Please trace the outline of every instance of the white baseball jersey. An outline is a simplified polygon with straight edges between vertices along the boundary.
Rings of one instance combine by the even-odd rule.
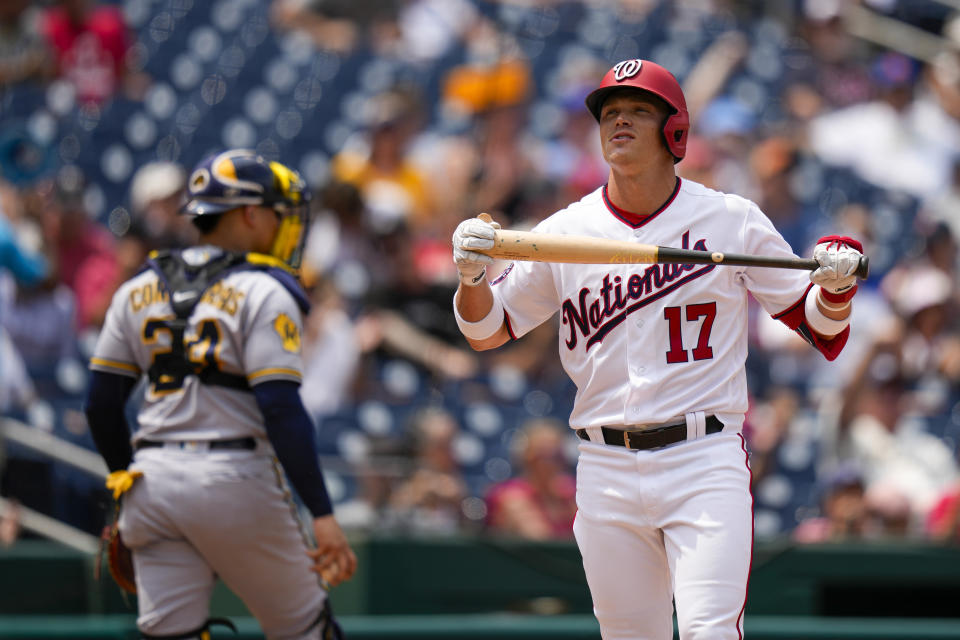
[[[493,282],[493,291],[503,304],[512,337],[520,337],[561,310],[559,348],[563,367],[578,389],[569,425],[575,427],[661,423],[697,410],[716,415],[727,425],[741,425],[748,401],[744,365],[747,353],[747,293],[751,293],[768,313],[775,316],[801,301],[810,284],[807,272],[775,268],[669,264],[599,265],[515,262]],[[754,203],[738,196],[716,192],[692,181],[679,179],[674,194],[660,210],[641,220],[617,210],[607,199],[604,186],[544,220],[534,228],[535,232],[581,235],[681,248],[772,256],[793,256],[788,244]]]
[[[299,382],[302,376],[301,340],[303,320],[301,311],[291,293],[271,275],[262,271],[242,270],[227,275],[208,289],[194,309],[185,332],[187,358],[194,364],[245,377],[250,385],[270,380],[290,380]],[[178,440],[229,439],[250,436],[266,439],[262,416],[252,393],[217,385],[201,383],[195,375],[150,384],[139,414],[139,428],[133,439]],[[155,360],[169,353],[172,335],[162,322],[175,316],[155,270],[146,270],[125,283],[115,293],[91,361],[91,369],[139,378]],[[183,253],[215,255],[221,251],[211,247],[198,247]]]

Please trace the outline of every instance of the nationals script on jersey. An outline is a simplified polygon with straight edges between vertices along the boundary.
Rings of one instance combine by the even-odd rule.
[[[493,292],[503,303],[511,336],[518,338],[560,311],[559,348],[563,367],[578,389],[569,423],[573,428],[663,422],[696,410],[718,415],[725,424],[740,426],[747,407],[745,364],[747,352],[747,308],[749,291],[766,311],[775,316],[796,305],[810,285],[807,272],[774,268],[668,264],[598,265],[516,262],[493,281]],[[678,179],[676,191],[660,210],[641,220],[617,210],[606,198],[605,186],[540,222],[533,232],[588,236],[691,249],[774,256],[793,256],[791,249],[757,205],[736,195],[719,193],[694,182]]]
[[[300,381],[302,374],[301,347],[302,313],[293,296],[273,277],[266,272],[246,270],[228,274],[206,290],[190,317],[185,334],[185,352],[188,359],[199,370],[205,367],[244,378],[251,385],[270,380]],[[253,393],[223,386],[201,383],[196,374],[178,378],[167,376],[158,383],[148,383],[135,440],[146,438],[165,440],[188,439],[227,439],[250,436],[266,438],[262,418]],[[156,271],[146,270],[122,285],[114,295],[91,362],[91,369],[139,378],[159,358],[170,352],[171,333],[162,322],[173,317],[167,293],[161,286]]]

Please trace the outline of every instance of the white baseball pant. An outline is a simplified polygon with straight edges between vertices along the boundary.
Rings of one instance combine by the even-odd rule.
[[[753,526],[748,459],[742,435],[735,432],[724,432],[652,451],[639,451],[582,441],[577,470],[577,515],[574,527],[603,640],[669,640],[672,636],[672,597],[675,601],[680,640],[743,640],[742,620],[752,551]]]

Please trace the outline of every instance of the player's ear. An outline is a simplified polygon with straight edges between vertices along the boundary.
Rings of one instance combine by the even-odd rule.
[[[255,206],[251,205],[244,205],[241,210],[241,216],[245,226],[252,228],[256,226],[257,222],[256,218],[258,214]]]

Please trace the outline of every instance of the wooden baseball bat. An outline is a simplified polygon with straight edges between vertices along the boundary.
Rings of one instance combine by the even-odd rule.
[[[667,263],[733,265],[796,269],[813,271],[820,266],[816,260],[793,257],[773,257],[682,249],[585,236],[549,234],[500,229],[495,231],[494,248],[476,251],[499,259],[529,261],[586,264],[644,264]],[[867,256],[862,256],[855,274],[862,279],[866,279],[869,272],[869,261]],[[481,214],[481,219],[485,219],[486,214]]]

